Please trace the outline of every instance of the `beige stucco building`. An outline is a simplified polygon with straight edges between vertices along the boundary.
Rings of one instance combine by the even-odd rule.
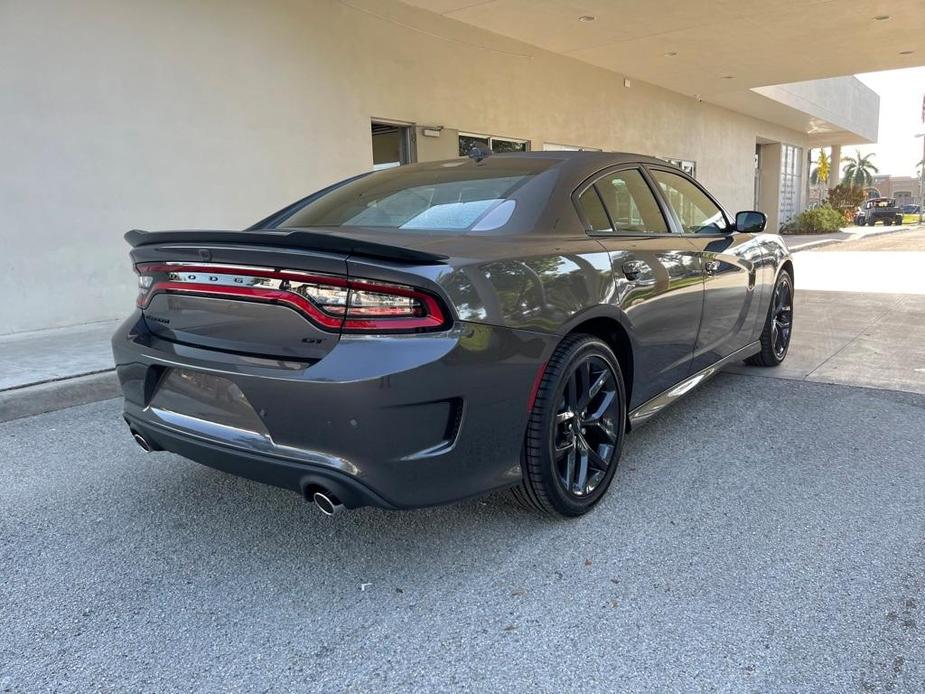
[[[922,198],[922,183],[920,178],[908,176],[874,175],[872,186],[867,190],[869,197],[886,197],[895,198],[898,206],[909,205],[920,205]]]
[[[6,0],[0,4],[0,218],[1,334],[113,318],[130,311],[135,283],[121,235],[130,228],[241,228],[319,187],[378,165],[453,157],[474,137],[499,149],[576,147],[632,151],[671,159],[689,169],[733,211],[759,207],[775,227],[805,204],[808,147],[873,142],[877,137],[878,97],[850,74],[911,64],[924,56],[899,56],[897,47],[923,40],[914,33],[915,3],[897,0],[889,4],[890,20],[875,19],[871,4],[846,0],[846,18],[819,12],[818,3],[696,0],[683,3],[627,3],[503,0],[475,3],[456,0],[226,0],[135,2],[116,0]],[[826,29],[813,61],[802,55],[816,14]],[[875,33],[868,50],[842,50],[853,34]],[[875,38],[890,23],[890,45]]]

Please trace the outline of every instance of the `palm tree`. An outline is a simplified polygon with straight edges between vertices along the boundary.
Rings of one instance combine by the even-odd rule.
[[[824,149],[820,149],[816,162],[816,167],[812,169],[810,177],[810,182],[815,185],[820,184],[827,184],[831,164],[829,156]]]
[[[843,177],[842,182],[852,187],[861,188],[871,186],[873,182],[873,174],[879,172],[878,168],[869,160],[875,153],[862,156],[859,150],[856,150],[855,157],[846,157],[842,159],[843,166]]]

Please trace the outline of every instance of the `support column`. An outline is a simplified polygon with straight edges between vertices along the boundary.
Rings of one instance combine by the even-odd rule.
[[[833,188],[840,183],[841,173],[841,145],[831,145],[830,164],[830,168],[828,182],[828,188]]]

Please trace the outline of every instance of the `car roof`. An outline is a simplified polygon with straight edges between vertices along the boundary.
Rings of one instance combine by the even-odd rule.
[[[575,151],[561,150],[552,150],[550,151],[509,152],[491,154],[486,160],[494,159],[502,160],[514,158],[549,159],[577,162],[599,163],[603,166],[624,163],[645,163],[666,165],[668,161],[648,155],[627,152],[590,151],[586,150]]]
[[[552,150],[548,151],[490,153],[479,162],[479,166],[489,168],[493,166],[503,167],[507,161],[545,161],[558,170],[561,182],[566,186],[570,185],[574,186],[600,170],[613,166],[642,163],[651,165],[672,166],[665,160],[642,154],[626,152],[579,151]],[[458,164],[464,156],[449,160],[412,164],[411,167],[420,166],[439,166],[454,162]]]

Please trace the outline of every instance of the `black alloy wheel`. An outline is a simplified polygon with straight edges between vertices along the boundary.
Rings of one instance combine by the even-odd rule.
[[[789,275],[785,274],[781,276],[787,280],[777,282],[773,299],[771,341],[774,353],[778,360],[783,360],[789,347],[792,331],[793,309],[793,293]]]
[[[573,335],[563,340],[547,365],[529,421],[524,451],[524,481],[515,490],[515,496],[526,505],[553,515],[570,517],[584,514],[602,498],[613,478],[622,447],[626,416],[624,385],[619,363],[608,346],[597,338],[587,335]]]
[[[784,270],[780,274],[774,288],[765,325],[760,338],[761,351],[745,360],[747,364],[770,367],[779,365],[786,357],[792,337],[794,313],[793,309],[794,295],[793,280],[788,271]]]

